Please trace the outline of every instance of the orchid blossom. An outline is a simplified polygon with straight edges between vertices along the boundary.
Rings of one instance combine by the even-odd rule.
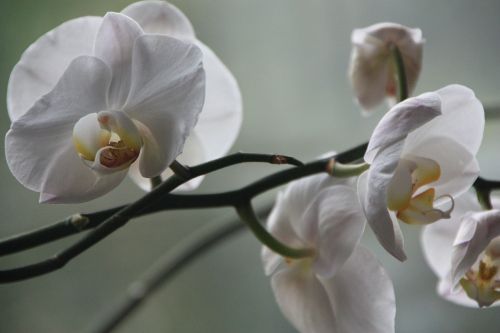
[[[414,90],[420,72],[422,60],[422,49],[424,42],[421,29],[412,29],[396,23],[379,23],[368,27],[354,30],[351,37],[353,45],[349,69],[349,77],[358,102],[364,111],[369,112],[383,102],[387,98],[392,101],[396,95],[397,85],[395,78],[395,66],[391,48],[396,47],[401,54],[404,66],[408,88],[410,92]]]
[[[479,172],[478,163],[475,156],[481,143],[484,126],[484,111],[482,105],[470,89],[459,85],[450,85],[436,91],[405,100],[392,108],[381,120],[373,132],[364,157],[365,161],[371,164],[370,169],[359,177],[358,193],[369,224],[383,247],[395,257],[402,261],[406,259],[401,231],[397,221],[420,225],[430,224],[444,218],[449,218],[454,205],[453,198],[467,190],[473,183]],[[436,208],[435,204],[445,201],[449,206],[443,209]]]
[[[131,4],[121,12],[136,21],[146,33],[166,35],[197,45],[203,53],[203,65],[206,75],[206,90],[204,106],[196,125],[186,141],[182,154],[178,156],[177,161],[187,165],[193,165],[220,157],[227,153],[238,135],[242,119],[242,103],[240,91],[237,82],[231,73],[211,49],[196,38],[194,30],[189,20],[178,8],[164,1],[142,1]],[[143,190],[151,190],[151,181],[144,177],[138,171],[137,164],[133,164],[131,170],[130,176]],[[190,190],[198,187],[202,180],[202,175],[182,185],[178,190]],[[163,179],[169,177],[173,172],[167,168],[161,175]]]
[[[39,38],[23,55],[11,74],[8,90],[8,108],[12,123],[6,138],[6,154],[9,167],[17,179],[25,186],[40,193],[40,201],[63,203],[88,201],[106,193],[118,185],[125,176],[130,165],[134,163],[143,177],[151,178],[160,175],[182,151],[184,143],[195,124],[203,106],[205,91],[204,71],[202,67],[202,53],[197,46],[167,36],[145,33],[138,23],[124,14],[109,13],[102,17],[83,17],[68,21]]]
[[[500,305],[500,274],[500,209],[495,209],[483,212],[474,194],[470,192],[466,192],[458,198],[456,203],[457,209],[449,220],[441,221],[426,227],[422,235],[422,245],[427,262],[439,278],[438,293],[446,299],[460,305],[475,307],[481,307],[495,305]],[[500,198],[493,198],[493,205],[500,208]]]
[[[326,175],[320,175],[301,179],[290,184],[285,191],[278,195],[277,201],[268,221],[270,232],[279,240],[292,246],[313,248],[315,252],[315,257],[300,259],[284,258],[263,246],[262,257],[266,274],[271,276],[272,288],[276,299],[283,313],[299,332],[317,333],[321,332],[337,332],[341,333],[358,332],[386,333],[394,331],[395,307],[395,296],[390,278],[371,252],[358,244],[364,229],[365,221],[353,187],[347,182],[342,183]]]

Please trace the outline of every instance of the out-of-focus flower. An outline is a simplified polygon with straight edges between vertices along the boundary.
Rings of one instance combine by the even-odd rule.
[[[280,194],[268,221],[270,232],[279,240],[290,246],[313,248],[316,254],[313,258],[297,259],[284,258],[264,247],[262,253],[263,262],[266,274],[271,276],[272,288],[276,299],[284,315],[300,332],[316,333],[321,332],[366,332],[381,333],[394,332],[395,306],[395,296],[390,278],[371,252],[358,244],[364,229],[365,221],[353,187],[347,182],[340,183],[327,176],[311,176],[292,183]]]
[[[453,208],[453,198],[467,190],[475,180],[479,172],[478,163],[475,156],[482,140],[484,125],[484,111],[482,105],[470,89],[459,85],[450,85],[436,91],[405,100],[392,108],[381,120],[373,132],[364,159],[372,165],[369,170],[360,176],[358,184],[359,195],[368,221],[382,246],[399,260],[406,260],[403,243],[403,237],[397,220],[410,224],[429,224],[443,218],[448,218]],[[449,207],[445,210],[438,209],[434,205],[447,200]]]
[[[410,93],[414,90],[420,72],[422,60],[422,51],[424,40],[420,29],[412,29],[396,23],[379,23],[368,27],[354,30],[351,37],[353,45],[349,69],[349,77],[357,100],[364,111],[370,111],[379,105],[387,98],[393,100],[397,92],[397,83],[395,79],[395,65],[391,55],[391,47],[397,47],[402,55],[407,81],[408,89]]]
[[[167,35],[197,45],[203,53],[203,65],[206,75],[206,89],[205,102],[197,124],[186,141],[183,152],[176,160],[187,165],[193,165],[220,157],[227,153],[238,135],[242,118],[242,103],[240,91],[236,81],[231,73],[213,51],[196,38],[193,28],[187,17],[176,7],[164,1],[143,1],[132,4],[124,9],[122,13],[134,19],[147,33]],[[131,169],[131,178],[144,190],[151,190],[151,181],[141,176],[134,164]],[[180,190],[190,190],[196,188],[201,182],[204,177],[198,177],[178,188]],[[168,168],[162,175],[164,179],[173,173]]]
[[[202,53],[197,46],[166,36],[145,33],[139,24],[126,15],[108,12],[105,17],[83,17],[68,21],[44,35],[28,48],[14,68],[10,78],[7,98],[9,114],[13,122],[6,138],[6,156],[11,171],[24,186],[40,193],[40,202],[80,202],[93,199],[109,191],[120,183],[125,176],[130,165],[135,162],[143,177],[155,177],[165,170],[181,152],[185,141],[196,122],[203,105],[205,90],[204,72],[202,66]]]
[[[439,278],[437,291],[441,296],[450,301],[460,305],[475,307],[480,306],[500,305],[500,294],[500,210],[496,209],[482,212],[475,195],[471,192],[467,192],[460,196],[456,202],[457,209],[453,212],[451,219],[440,221],[425,228],[422,237],[422,245],[427,262]],[[500,202],[499,198],[494,198],[493,203],[495,207],[500,207]]]

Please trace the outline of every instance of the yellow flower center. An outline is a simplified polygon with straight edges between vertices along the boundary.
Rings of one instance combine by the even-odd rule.
[[[495,301],[500,300],[500,276],[499,272],[500,258],[500,236],[491,241],[478,263],[471,268],[459,282],[465,291],[468,297],[476,301],[480,307],[486,307],[492,305]]]
[[[408,155],[401,159],[390,182],[387,192],[387,201],[388,209],[395,212],[398,219],[409,224],[427,224],[432,223],[443,218],[449,218],[454,205],[453,197],[446,195],[439,198],[435,198],[435,188],[430,187],[422,191],[424,186],[439,180],[441,173],[439,164],[434,160],[422,157],[412,155]],[[446,211],[442,211],[434,207],[434,201],[447,196],[451,201],[451,207]]]

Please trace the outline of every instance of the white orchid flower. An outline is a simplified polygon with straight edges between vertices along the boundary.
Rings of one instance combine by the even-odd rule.
[[[242,103],[240,91],[236,81],[231,73],[213,51],[196,38],[193,28],[189,20],[178,8],[164,1],[141,1],[128,6],[121,12],[136,21],[146,33],[167,35],[197,45],[203,53],[203,65],[206,75],[206,89],[205,102],[197,124],[186,141],[183,152],[176,160],[187,165],[193,165],[220,157],[227,153],[235,141],[240,129],[242,118]],[[130,174],[132,178],[143,190],[151,190],[151,182],[142,176],[134,164]],[[181,190],[192,190],[199,186],[204,177],[198,177],[177,188]],[[163,180],[173,174],[168,168],[162,175]]]
[[[467,190],[478,176],[479,170],[478,163],[475,156],[482,140],[484,125],[484,111],[482,105],[470,89],[459,85],[450,85],[436,91],[405,100],[392,108],[381,120],[373,132],[364,159],[372,165],[369,170],[359,177],[358,192],[369,224],[383,247],[395,257],[402,261],[406,259],[403,243],[403,237],[397,220],[410,224],[426,225],[450,216],[453,206],[453,198]],[[446,201],[448,207],[443,210],[435,207],[435,203]]]
[[[386,272],[371,252],[358,244],[364,229],[365,221],[353,187],[347,183],[340,183],[325,174],[306,178],[291,183],[286,190],[278,195],[276,204],[268,220],[269,230],[277,239],[291,246],[313,248],[317,254],[313,258],[297,259],[284,258],[265,247],[261,251],[266,274],[271,276],[272,289],[279,306],[286,317],[298,331],[310,333],[336,332],[343,333],[358,332],[387,333],[394,332],[395,308],[395,298],[392,283]]]
[[[349,77],[357,100],[364,111],[369,112],[380,104],[387,98],[392,101],[397,93],[397,83],[395,79],[395,66],[391,54],[391,47],[396,46],[402,55],[407,81],[408,89],[410,93],[414,90],[421,69],[422,59],[422,49],[425,41],[422,37],[421,29],[412,29],[396,23],[379,23],[368,27],[354,30],[351,37],[353,47],[349,67]]]
[[[181,152],[186,138],[194,126],[204,103],[205,83],[201,51],[197,46],[166,36],[145,33],[138,23],[124,14],[108,13],[103,17],[83,17],[66,22],[44,35],[28,48],[14,68],[10,78],[7,98],[9,114],[13,122],[6,136],[6,154],[9,167],[17,179],[25,186],[40,193],[40,202],[80,202],[93,199],[109,191],[120,183],[125,176],[130,165],[135,162],[143,177],[155,177],[162,173]]]
[[[425,227],[422,237],[422,245],[427,262],[439,278],[437,291],[442,297],[456,304],[472,307],[479,307],[500,305],[500,274],[500,209],[495,209],[487,211],[482,211],[477,199],[472,192],[466,192],[458,198],[456,204],[457,208],[449,220],[440,221],[432,225]],[[494,207],[500,208],[500,198],[494,198],[492,200]]]

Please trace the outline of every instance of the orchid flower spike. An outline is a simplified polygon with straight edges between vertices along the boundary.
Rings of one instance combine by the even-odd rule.
[[[412,29],[396,23],[379,23],[368,27],[354,30],[351,37],[353,45],[348,74],[357,100],[363,110],[368,113],[383,102],[386,97],[390,101],[394,101],[397,91],[397,83],[395,79],[395,64],[391,52],[391,47],[396,47],[401,54],[406,75],[408,90],[411,94],[414,89],[421,69],[422,59],[422,49],[425,41],[422,37],[421,29]]]
[[[426,225],[444,218],[449,218],[454,206],[454,198],[468,189],[477,177],[479,173],[478,163],[475,156],[482,140],[484,125],[484,111],[482,105],[470,89],[459,85],[450,85],[436,91],[405,100],[392,108],[380,121],[372,134],[364,158],[366,162],[371,164],[370,169],[359,177],[358,192],[368,222],[383,247],[396,258],[402,261],[406,259],[401,231],[397,221],[417,225]]]
[[[386,272],[371,252],[358,244],[366,224],[353,187],[348,181],[340,182],[326,175],[318,175],[305,178],[291,183],[284,192],[279,193],[275,206],[268,220],[269,230],[277,239],[292,246],[313,248],[316,254],[313,258],[296,259],[284,258],[263,246],[262,257],[266,275],[271,276],[272,288],[279,307],[287,319],[301,332],[313,333],[334,332],[344,333],[355,332],[387,333],[394,332],[395,308],[395,298],[392,283]]]
[[[500,207],[500,199],[493,197],[493,205],[498,208],[483,212],[473,192],[466,192],[457,199],[457,209],[449,220],[440,221],[432,225],[425,227],[422,237],[422,245],[427,262],[439,278],[437,291],[443,298],[460,305],[472,307],[483,307],[500,305],[500,257]]]
[[[9,81],[7,101],[12,124],[5,141],[7,162],[14,176],[25,186],[40,193],[40,202],[69,203],[88,201],[106,193],[118,185],[126,175],[129,167],[134,163],[142,176],[149,178],[160,175],[182,151],[186,139],[193,128],[202,109],[205,95],[205,75],[202,65],[203,53],[196,45],[163,35],[146,33],[136,21],[121,13],[109,13],[102,17],[82,17],[64,23],[41,37],[25,51],[13,70]]]
[[[189,20],[179,9],[165,1],[142,1],[131,4],[121,12],[136,21],[146,33],[166,35],[197,45],[203,53],[203,65],[206,75],[206,89],[204,105],[196,125],[187,139],[182,154],[177,157],[178,162],[187,165],[194,165],[221,157],[227,153],[236,139],[240,129],[242,120],[242,100],[238,85],[232,74],[212,50],[196,38],[194,30]],[[151,184],[150,180],[142,176],[136,164],[132,164],[130,177],[144,190],[151,190]],[[202,175],[180,186],[177,190],[192,190],[198,187],[203,179]],[[170,169],[166,169],[161,175],[162,179],[166,179],[173,174]]]

